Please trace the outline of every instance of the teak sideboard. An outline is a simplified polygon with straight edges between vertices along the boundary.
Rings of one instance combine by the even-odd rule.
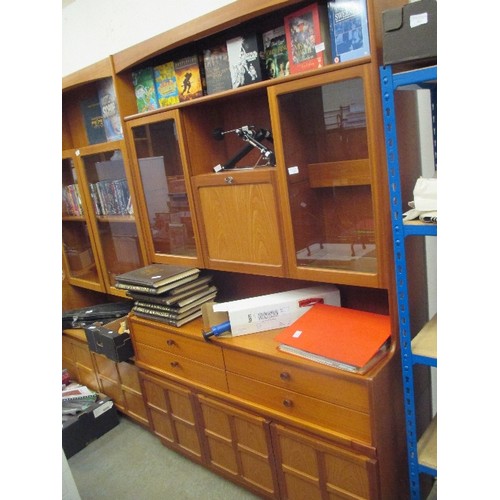
[[[68,363],[87,380],[94,373],[96,387],[107,387],[121,398],[123,411],[156,434],[165,445],[267,498],[360,498],[388,500],[408,497],[403,401],[392,255],[390,213],[378,68],[381,63],[381,11],[403,4],[404,0],[367,0],[371,55],[353,60],[221,92],[145,113],[138,113],[132,74],[139,69],[201,51],[247,31],[261,33],[282,24],[284,17],[312,2],[273,0],[238,0],[220,9],[133,46],[63,78],[62,182],[64,191],[75,194],[75,205],[62,204],[63,265],[66,287],[63,310],[94,303],[97,293],[106,302],[128,297],[115,284],[116,275],[154,262],[195,266],[213,273],[221,302],[327,282],[339,286],[343,306],[392,315],[392,344],[387,356],[366,375],[351,374],[278,352],[273,331],[204,342],[200,319],[178,329],[130,315],[129,322],[136,355],[131,373],[141,381],[130,392],[118,367],[110,367],[90,352],[91,366],[74,360],[85,351],[84,339],[63,333]],[[90,144],[85,130],[81,102],[94,97],[99,84],[106,79],[112,80],[124,135],[122,140]],[[258,150],[252,150],[234,169],[214,170],[244,145],[236,134],[226,133],[223,140],[214,140],[215,131],[232,131],[246,125],[271,132],[276,165],[254,167],[260,160]],[[98,182],[118,183],[130,197],[117,213],[102,213],[95,204],[93,189]],[[422,395],[427,389],[427,375],[421,375]],[[136,397],[133,408],[126,401],[131,393]],[[110,373],[119,372],[114,385]]]

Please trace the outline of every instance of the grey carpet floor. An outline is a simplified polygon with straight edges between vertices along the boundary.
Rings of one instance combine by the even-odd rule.
[[[68,463],[82,500],[155,500],[160,499],[191,500],[254,500],[258,497],[237,486],[162,445],[158,438],[126,417],[120,415],[120,424],[76,454],[68,459]]]

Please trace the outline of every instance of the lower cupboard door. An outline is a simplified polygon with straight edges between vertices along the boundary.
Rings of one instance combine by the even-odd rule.
[[[151,430],[158,436],[165,445],[179,451],[193,460],[198,462],[202,461],[201,445],[199,439],[194,407],[193,397],[189,389],[180,385],[145,374],[141,372],[143,392],[145,398]]]
[[[197,395],[201,410],[203,434],[208,451],[208,460],[210,468],[266,498],[280,498],[278,493],[277,482],[271,445],[269,423],[266,419],[236,408],[230,405],[203,395]]]
[[[378,500],[377,464],[376,460],[342,449],[322,439],[310,436],[277,424],[271,424],[272,434],[277,463],[279,480],[283,498],[290,500],[312,500],[363,499]]]

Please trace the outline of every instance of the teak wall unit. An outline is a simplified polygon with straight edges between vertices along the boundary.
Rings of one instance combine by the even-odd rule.
[[[420,237],[437,237],[437,224],[428,224],[417,221],[404,221],[403,216],[405,200],[403,186],[408,179],[403,179],[404,163],[401,159],[400,146],[398,140],[398,110],[397,93],[416,86],[430,90],[434,133],[437,130],[436,116],[437,66],[423,68],[402,72],[394,72],[392,66],[380,67],[380,75],[382,86],[389,184],[392,203],[392,217],[395,272],[396,276],[400,343],[401,349],[409,472],[411,499],[418,500],[422,497],[421,474],[437,478],[437,412],[430,422],[418,420],[421,414],[419,410],[418,392],[415,372],[422,367],[437,367],[437,314],[422,324],[412,316],[414,307],[410,299],[412,288],[415,284],[408,272],[410,260],[407,253],[410,240]],[[436,134],[434,134],[435,160],[437,147]],[[413,186],[417,178],[413,177]]]
[[[131,72],[207,48],[244,32],[263,32],[282,23],[284,16],[312,2],[240,0],[125,50],[63,79],[63,185],[79,183],[84,214],[63,216],[64,264],[69,285],[121,297],[125,294],[113,286],[115,274],[152,262],[194,265],[214,272],[222,301],[273,292],[316,283],[335,283],[340,287],[343,306],[391,314],[395,328],[388,357],[363,377],[324,367],[278,352],[271,332],[205,343],[201,336],[201,320],[176,329],[130,315],[130,323],[149,426],[165,445],[268,498],[406,498],[407,490],[402,394],[390,236],[389,202],[379,78],[382,10],[406,3],[401,0],[367,0],[371,56],[273,80],[268,80],[138,115]],[[124,132],[123,142],[89,145],[79,107],[80,100],[94,94],[97,81],[112,77]],[[90,186],[99,179],[95,162],[108,162],[118,149],[134,208],[133,214],[110,220],[94,213]],[[214,167],[232,157],[244,144],[231,133],[221,141],[213,140],[214,129],[230,130],[250,124],[271,131],[277,166],[213,171]],[[327,119],[352,102],[362,111],[363,120],[351,128]],[[238,166],[253,166],[259,155],[252,151]],[[101,382],[111,379],[100,373]]]

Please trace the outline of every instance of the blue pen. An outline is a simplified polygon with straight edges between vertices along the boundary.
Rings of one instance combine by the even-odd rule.
[[[207,340],[211,337],[214,336],[218,336],[225,332],[230,331],[231,331],[231,326],[229,320],[218,325],[215,325],[211,327],[210,331],[207,332],[203,331],[202,332],[204,339]]]

